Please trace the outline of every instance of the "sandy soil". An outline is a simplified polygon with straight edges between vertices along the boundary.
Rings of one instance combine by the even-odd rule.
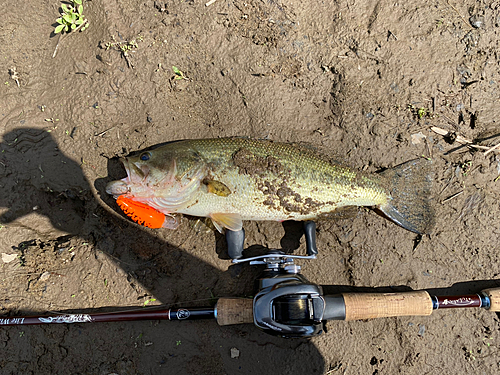
[[[178,231],[144,229],[126,220],[103,191],[107,181],[125,176],[116,158],[148,146],[174,139],[241,136],[305,143],[330,152],[355,167],[372,173],[423,155],[434,160],[436,225],[432,235],[420,237],[362,208],[353,219],[318,222],[318,260],[301,262],[304,276],[333,292],[353,287],[372,287],[378,290],[429,290],[435,294],[466,293],[500,285],[499,226],[499,153],[462,147],[458,135],[485,147],[500,143],[498,118],[500,2],[411,1],[400,3],[385,1],[299,1],[219,0],[207,7],[203,1],[97,0],[83,2],[90,28],[61,38],[56,57],[51,58],[59,38],[53,34],[59,1],[28,2],[7,0],[0,17],[0,186],[0,253],[18,255],[12,262],[1,262],[0,307],[2,316],[51,312],[90,312],[158,304],[209,304],[213,297],[252,295],[256,268],[231,265],[224,255],[224,239],[210,231],[199,231],[192,220],[184,218]],[[219,327],[214,321],[106,323],[1,328],[0,333],[0,366],[2,374],[372,374],[499,373],[499,316],[484,310],[444,310],[427,317],[408,317],[327,324],[328,333],[310,340],[287,340],[268,336],[252,326]],[[283,224],[253,221],[246,224],[246,246],[284,247],[297,254],[304,254],[304,239],[287,241]],[[433,125],[454,133],[446,138],[429,130]],[[176,79],[172,65],[182,71],[186,79]],[[239,358],[231,358],[231,347],[239,349]]]

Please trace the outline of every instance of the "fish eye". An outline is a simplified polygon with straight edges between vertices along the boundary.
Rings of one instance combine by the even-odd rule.
[[[148,161],[150,159],[151,155],[149,152],[145,152],[140,155],[140,159],[143,161]]]

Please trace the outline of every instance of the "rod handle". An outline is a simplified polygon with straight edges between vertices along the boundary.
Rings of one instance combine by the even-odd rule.
[[[217,301],[216,308],[217,315],[216,317],[218,325],[226,325],[250,323],[254,323],[253,316],[253,299],[237,298],[221,298]]]
[[[431,298],[427,291],[411,291],[413,292],[391,293],[343,293],[346,314],[345,321],[387,317],[404,316],[414,316],[421,315],[426,316],[431,314],[433,309],[433,304]]]
[[[485,294],[489,297],[490,301],[490,306],[488,310],[496,312],[500,312],[500,288],[492,288],[490,289],[486,289],[481,292]]]

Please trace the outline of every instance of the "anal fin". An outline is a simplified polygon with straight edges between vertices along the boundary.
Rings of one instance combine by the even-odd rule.
[[[213,213],[209,215],[213,222],[215,227],[222,233],[222,228],[226,228],[233,231],[238,231],[242,229],[242,220],[240,214],[230,213]]]

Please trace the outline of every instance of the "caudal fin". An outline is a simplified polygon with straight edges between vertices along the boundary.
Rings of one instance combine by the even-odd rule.
[[[387,203],[378,208],[389,218],[406,229],[416,233],[423,234],[429,233],[434,224],[434,211],[432,206],[431,197],[432,178],[431,167],[432,162],[424,159],[416,159],[380,173],[387,179],[388,190],[390,197]]]

